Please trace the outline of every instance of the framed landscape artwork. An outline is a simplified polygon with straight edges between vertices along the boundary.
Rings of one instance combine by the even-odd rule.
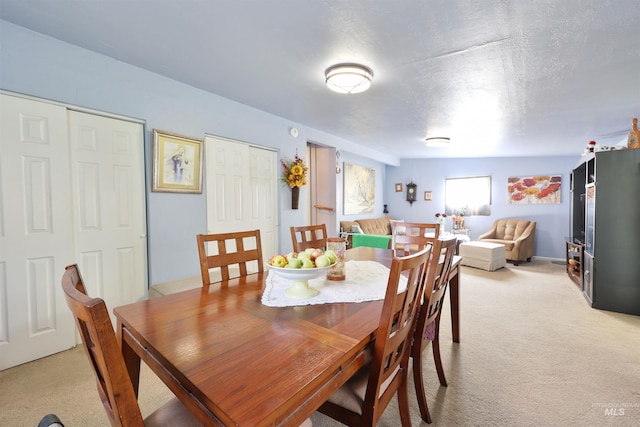
[[[508,178],[508,204],[557,204],[561,203],[561,188],[562,176],[559,174],[555,175],[542,175],[519,177],[512,177]]]
[[[203,141],[201,140],[154,129],[153,134],[153,179],[152,192],[160,192],[202,193],[202,179]]]
[[[375,169],[368,168],[358,165],[344,162],[344,215],[351,215],[367,213],[373,213],[375,204]]]

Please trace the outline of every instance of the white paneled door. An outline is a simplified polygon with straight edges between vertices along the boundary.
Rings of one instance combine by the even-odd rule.
[[[222,138],[207,136],[205,140],[206,163],[205,167],[207,195],[207,233],[218,233],[260,229],[261,235],[263,256],[278,253],[277,177],[277,152]]]
[[[250,146],[249,150],[251,169],[250,167],[251,215],[250,222],[252,228],[261,230],[261,237],[263,248],[263,254],[265,258],[278,253],[278,207],[277,188],[278,172],[277,153],[273,151]]]
[[[71,212],[70,175],[68,155],[67,111],[63,107],[0,95],[0,334],[0,370],[75,346],[75,325],[64,300],[59,279],[66,264],[73,259],[72,223],[69,219]]]
[[[145,298],[147,289],[146,235],[143,142],[143,129],[142,124],[80,112],[69,111],[69,125],[74,215],[74,238],[75,260],[79,264],[89,295],[104,298],[111,313],[113,307]]]
[[[52,354],[73,347],[76,343],[75,325],[62,293],[60,281],[65,265],[79,263],[91,295],[104,297],[110,307],[143,298],[147,289],[146,274],[146,256],[142,126],[121,120],[68,111],[64,106],[0,94],[0,370]]]

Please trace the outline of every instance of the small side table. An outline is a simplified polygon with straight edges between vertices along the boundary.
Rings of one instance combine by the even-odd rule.
[[[345,239],[348,249],[350,247],[352,247],[352,235],[358,233],[344,232],[340,232],[340,234],[339,234],[341,238]]]
[[[452,229],[452,233],[456,235],[461,234],[462,234],[466,235],[470,237],[471,235],[470,228],[464,228],[460,229]]]
[[[456,243],[456,247],[455,254],[459,256],[459,248],[461,243],[471,241],[471,239],[468,234],[460,233],[450,233],[446,232],[442,236],[446,238],[448,234],[449,238],[451,235],[455,236],[457,241]],[[458,230],[452,230],[455,231],[460,231]]]

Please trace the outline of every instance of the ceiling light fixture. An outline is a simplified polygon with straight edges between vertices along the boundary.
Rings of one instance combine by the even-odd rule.
[[[357,64],[338,64],[328,68],[325,72],[326,83],[329,88],[334,91],[339,93],[350,94],[363,92],[370,87],[373,76],[373,71],[367,67]]]
[[[450,138],[448,137],[430,137],[425,139],[426,143],[427,146],[432,147],[441,147],[448,146],[450,142]]]

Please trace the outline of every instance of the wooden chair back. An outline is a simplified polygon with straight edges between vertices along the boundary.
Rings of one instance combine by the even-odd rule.
[[[233,277],[242,277],[255,272],[264,272],[260,230],[215,234],[197,234],[197,241],[203,286],[217,282],[211,279],[210,269],[220,269],[220,280],[225,281]],[[238,266],[237,274],[231,275],[229,269],[233,266]]]
[[[440,225],[436,223],[432,224],[428,223],[391,222],[392,238],[390,247],[396,256],[405,256],[421,250],[428,245],[433,243],[438,238]]]
[[[447,386],[439,350],[439,330],[440,318],[456,248],[456,236],[445,240],[439,239],[435,240],[428,266],[426,276],[423,301],[418,315],[412,349],[413,370],[415,387],[422,419],[428,423],[432,423],[428,409],[424,387],[422,364],[422,351],[432,342],[434,359],[440,382],[443,386]]]
[[[326,402],[320,407],[319,411],[347,425],[375,425],[390,401],[397,393],[402,426],[411,426],[407,387],[408,365],[415,326],[423,293],[425,273],[432,246],[427,246],[421,251],[405,257],[393,257],[380,322],[376,334],[371,362],[362,368]],[[399,292],[401,283],[406,277],[406,288]],[[360,408],[353,408],[354,402],[362,402]]]
[[[321,224],[319,225],[302,226],[294,227],[295,226],[290,227],[293,249],[296,252],[301,252],[308,248],[315,248],[325,250],[327,247],[327,238],[328,238],[325,224]]]
[[[99,298],[91,298],[87,296],[85,287],[79,271],[77,265],[71,265],[66,268],[62,278],[62,286],[67,303],[74,316],[83,344],[86,353],[95,374],[99,394],[110,421],[113,426],[144,426],[143,419],[138,405],[137,398],[115,335],[105,302]]]

